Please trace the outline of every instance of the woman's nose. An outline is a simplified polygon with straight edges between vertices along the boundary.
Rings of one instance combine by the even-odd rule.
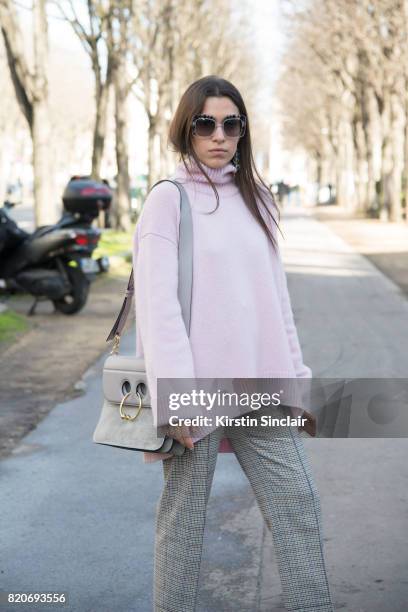
[[[224,140],[224,133],[222,125],[218,125],[215,130],[213,137],[217,139],[218,140]]]

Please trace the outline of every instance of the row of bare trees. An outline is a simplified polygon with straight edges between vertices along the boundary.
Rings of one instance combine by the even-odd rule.
[[[407,218],[408,188],[408,0],[309,0],[299,11],[299,3],[285,1],[282,5],[288,18],[287,26],[289,41],[283,60],[284,66],[278,88],[284,123],[285,142],[288,147],[302,147],[315,162],[314,170],[317,183],[335,183],[338,203],[353,212],[363,216],[374,214],[396,221]]]
[[[85,0],[52,0],[53,9],[69,23],[89,57],[94,79],[94,116],[92,149],[89,153],[92,160],[92,177],[100,178],[107,132],[109,100],[113,92],[117,175],[116,179],[115,226],[119,229],[130,230],[128,123],[128,106],[133,96],[142,103],[148,120],[148,184],[170,169],[173,159],[167,147],[167,129],[182,91],[190,82],[206,74],[220,74],[248,91],[247,100],[256,90],[255,60],[252,54],[246,15],[242,9],[237,17],[229,0]],[[12,0],[0,0],[0,23],[10,74],[18,104],[29,127],[33,145],[34,190],[37,226],[51,221],[54,215],[53,162],[49,144],[53,137],[49,112],[48,33],[47,0],[33,0],[33,58],[28,58],[23,44],[18,15]]]

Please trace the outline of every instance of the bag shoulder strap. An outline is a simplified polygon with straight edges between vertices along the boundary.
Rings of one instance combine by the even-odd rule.
[[[180,208],[179,241],[178,246],[179,268],[178,296],[181,306],[183,319],[185,324],[188,335],[190,335],[191,309],[193,267],[193,233],[191,207],[187,193],[182,184],[172,179],[163,179],[154,184],[152,188],[162,182],[169,181],[176,185],[180,193]],[[126,322],[131,306],[134,293],[134,269],[132,268],[123,303],[118,316],[105,342],[114,341],[112,352],[118,352],[120,337]]]

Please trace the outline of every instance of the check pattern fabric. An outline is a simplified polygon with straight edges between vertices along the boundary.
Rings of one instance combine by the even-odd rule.
[[[228,437],[238,460],[251,485],[257,502],[274,542],[284,604],[289,612],[334,612],[327,574],[323,546],[323,531],[320,498],[312,476],[311,468],[297,426],[264,426],[259,424],[262,413],[280,417],[288,415],[290,410],[282,405],[279,409],[263,408],[250,415],[258,415],[258,424],[253,426],[230,426],[220,427],[196,443],[192,451],[187,449],[183,455],[163,460],[164,485],[156,510],[156,529],[154,571],[154,612],[194,612],[196,608],[207,504],[210,494],[220,441],[223,436]]]

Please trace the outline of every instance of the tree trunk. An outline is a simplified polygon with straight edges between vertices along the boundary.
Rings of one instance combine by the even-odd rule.
[[[96,112],[93,136],[92,167],[92,177],[97,180],[101,180],[101,167],[103,156],[107,125],[107,112],[109,99],[110,83],[110,79],[96,88]]]
[[[148,113],[148,119],[149,123],[148,130],[148,181],[148,191],[152,186],[158,179],[158,164],[157,145],[156,147],[157,141],[156,117]]]
[[[374,163],[374,153],[376,140],[375,135],[375,127],[374,118],[371,113],[371,110],[374,110],[374,105],[372,102],[371,92],[369,93],[370,99],[368,105],[368,120],[364,126],[365,144],[366,150],[367,168],[366,201],[366,211],[376,209],[378,205],[376,193],[376,175]]]
[[[361,121],[355,121],[354,130],[354,145],[355,173],[354,171],[356,189],[355,212],[359,215],[363,216],[366,211],[367,206],[366,197],[367,160],[366,158],[365,141],[363,127]]]
[[[160,136],[160,168],[162,176],[167,176],[171,173],[173,162],[173,155],[171,151],[168,147],[168,141],[169,121],[163,118],[161,118],[159,130]]]
[[[390,101],[386,95],[384,94],[383,111],[381,115],[382,137],[381,158],[381,183],[380,218],[384,220],[389,220],[391,208],[392,180],[391,174],[392,170],[392,154],[390,133],[391,129],[390,116]]]
[[[315,153],[315,180],[316,186],[315,201],[315,205],[319,205],[319,196],[321,187],[322,175],[322,162],[320,153],[317,150]]]
[[[352,185],[350,178],[353,173],[353,146],[350,122],[346,115],[339,120],[339,154],[337,172],[337,183],[338,205],[353,213],[354,209],[354,203],[352,189]]]
[[[404,145],[404,123],[403,110],[401,107],[399,96],[394,93],[391,97],[391,146],[392,162],[390,175],[391,185],[390,212],[390,219],[395,222],[402,222],[402,179],[403,167]]]
[[[35,214],[36,226],[57,222],[57,215],[55,195],[54,169],[52,165],[52,144],[49,105],[48,100],[48,32],[46,15],[45,0],[36,0],[33,7],[34,27],[34,54],[35,72],[34,76],[35,92],[33,103],[33,121],[31,129],[33,144],[34,194],[36,205]]]
[[[49,108],[46,100],[39,100],[34,104],[33,123],[31,131],[33,146],[33,163],[35,210],[35,222],[37,226],[55,223],[57,219],[56,203],[54,198],[53,181],[53,177],[54,169],[51,162],[50,153],[50,145],[51,139],[49,126],[48,122],[49,118]]]
[[[405,79],[404,106],[404,169],[403,173],[404,193],[405,217],[405,221],[408,222],[408,76]]]
[[[115,94],[115,120],[116,142],[117,177],[116,206],[116,229],[127,231],[131,231],[130,206],[130,188],[129,165],[128,139],[127,128],[127,83],[124,77],[124,57],[120,57],[114,78]]]
[[[57,213],[55,193],[54,170],[52,166],[51,131],[50,117],[48,101],[48,32],[45,5],[45,0],[35,0],[33,7],[34,73],[30,72],[24,53],[19,26],[13,8],[7,0],[3,0],[0,4],[0,19],[10,73],[17,99],[29,126],[32,138],[35,210],[36,226],[54,223],[57,219]]]
[[[404,51],[405,52],[404,59],[404,82],[403,97],[404,119],[404,153],[403,176],[404,199],[405,215],[405,221],[408,222],[408,45],[405,40]],[[405,36],[406,38],[408,31],[408,0],[403,0],[403,12],[404,18],[403,25]]]
[[[377,191],[377,181],[381,175],[381,119],[379,111],[379,107],[375,97],[373,89],[370,89],[368,106],[369,120],[366,129],[367,145],[368,176],[367,195],[368,202],[370,208],[379,210],[380,205],[380,200]]]

